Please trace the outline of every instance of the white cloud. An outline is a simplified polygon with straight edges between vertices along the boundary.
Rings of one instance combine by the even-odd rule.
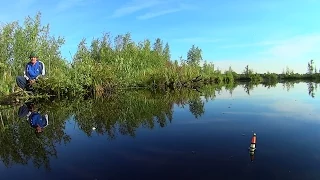
[[[285,40],[275,45],[269,49],[264,53],[267,55],[271,55],[272,57],[279,58],[289,59],[296,58],[304,58],[310,53],[315,53],[319,52],[320,44],[320,34],[309,34],[311,35],[306,35],[294,37],[287,40]]]
[[[269,71],[281,73],[284,68],[288,67],[296,72],[301,73],[305,73],[307,69],[307,64],[311,59],[315,59],[315,65],[320,58],[320,53],[318,53],[320,48],[320,34],[308,34],[306,35],[301,35],[286,39],[282,40],[264,41],[253,43],[240,44],[227,46],[222,46],[222,48],[237,48],[241,47],[245,48],[249,48],[248,51],[252,51],[250,48],[259,46],[262,50],[255,53],[249,54],[245,57],[236,58],[232,59],[222,59],[212,60],[216,66],[223,70],[227,69],[231,65],[233,69],[238,72],[242,72],[245,66],[247,65],[255,71],[263,73]]]
[[[85,0],[62,0],[58,3],[57,7],[57,11],[60,12],[71,8],[75,6],[82,5],[84,5],[86,3]]]
[[[194,7],[181,3],[177,1],[169,0],[154,0],[146,1],[138,0],[134,0],[130,2],[119,8],[114,11],[111,17],[113,18],[125,16],[131,14],[148,9],[149,11],[144,14],[137,16],[137,19],[142,20],[144,20],[164,15],[177,12],[184,10],[191,9],[195,8]]]
[[[213,43],[220,42],[224,41],[224,39],[216,38],[208,38],[198,37],[194,37],[192,38],[185,38],[173,39],[172,41],[178,42],[191,43]]]
[[[150,14],[150,12],[143,15],[137,17],[137,19],[144,20],[160,16],[173,13],[176,12],[178,12],[184,9],[180,8],[172,8],[174,9],[170,9],[156,12],[151,12]]]
[[[160,16],[173,13],[185,10],[191,9],[195,8],[190,6],[189,6],[185,4],[180,4],[179,7],[175,8],[166,9],[166,10],[155,11],[149,12],[143,15],[137,17],[137,19],[144,20]]]
[[[134,13],[141,10],[153,7],[158,5],[162,3],[164,3],[164,1],[156,0],[143,1],[139,0],[135,0],[115,10],[112,16],[113,17],[120,17]]]

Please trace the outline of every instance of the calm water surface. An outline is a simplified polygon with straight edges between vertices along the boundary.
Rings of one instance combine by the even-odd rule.
[[[39,109],[40,113],[47,113],[49,117],[49,123],[41,137],[36,137],[33,130],[24,119],[17,116],[18,108],[3,110],[2,115],[0,158],[0,167],[1,179],[106,179],[110,180],[123,179],[241,179],[269,180],[273,179],[290,180],[311,180],[320,179],[320,112],[319,99],[314,89],[309,94],[310,86],[305,83],[295,84],[289,91],[280,84],[270,89],[260,86],[251,89],[249,96],[241,85],[236,87],[231,94],[223,88],[219,91],[209,88],[198,91],[187,91],[168,94],[153,94],[149,92],[133,92],[122,94],[117,98],[100,101],[88,101],[79,103],[59,102],[42,105],[36,104]],[[253,156],[250,156],[248,149],[254,131],[257,135],[257,148]]]

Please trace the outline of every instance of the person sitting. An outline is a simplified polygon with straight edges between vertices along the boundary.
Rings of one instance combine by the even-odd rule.
[[[19,87],[24,90],[31,91],[33,91],[32,85],[37,81],[40,77],[45,76],[45,66],[43,62],[39,60],[34,52],[32,52],[29,57],[30,60],[31,61],[26,64],[24,72],[24,76],[17,76],[16,78],[16,82]]]

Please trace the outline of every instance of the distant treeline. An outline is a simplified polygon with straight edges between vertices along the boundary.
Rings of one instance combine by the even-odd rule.
[[[43,26],[41,23],[41,13],[39,13],[33,18],[27,17],[22,26],[17,22],[12,22],[5,25],[0,29],[0,95],[10,94],[14,90],[15,84],[15,77],[22,74],[28,56],[30,52],[35,51],[38,55],[40,60],[45,63],[47,71],[47,78],[37,83],[35,89],[39,92],[46,93],[52,95],[72,97],[88,94],[91,95],[102,95],[116,89],[131,88],[138,88],[173,89],[185,87],[196,87],[205,84],[215,84],[224,85],[233,84],[237,81],[248,81],[256,83],[271,83],[287,80],[307,80],[312,81],[320,79],[320,76],[316,69],[312,59],[308,64],[308,72],[305,74],[298,74],[287,68],[287,70],[281,74],[271,73],[259,74],[246,66],[241,74],[236,73],[231,67],[226,71],[217,70],[213,63],[208,63],[202,59],[202,50],[198,47],[193,45],[186,54],[186,58],[181,58],[178,60],[171,60],[169,44],[158,38],[153,42],[147,39],[142,42],[133,42],[130,34],[119,35],[113,38],[107,33],[103,34],[101,38],[93,39],[89,45],[85,38],[78,44],[78,49],[71,62],[69,62],[61,56],[60,48],[65,42],[64,38],[51,36],[49,32],[49,25]]]

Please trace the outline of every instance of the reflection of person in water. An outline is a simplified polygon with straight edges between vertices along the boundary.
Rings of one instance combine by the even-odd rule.
[[[36,109],[34,104],[32,103],[25,103],[24,105],[19,108],[19,112],[18,113],[19,117],[24,118],[22,117],[27,117],[27,120],[30,126],[34,128],[35,128],[35,132],[38,134],[42,132],[43,132],[44,128],[48,125],[48,116],[47,114],[43,115],[37,110]]]

